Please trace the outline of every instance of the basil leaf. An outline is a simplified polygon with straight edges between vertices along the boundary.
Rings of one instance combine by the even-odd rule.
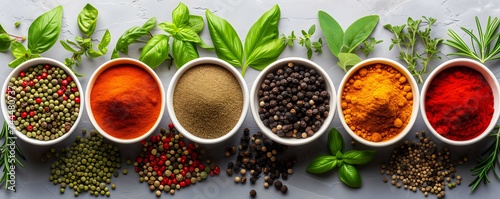
[[[339,152],[342,152],[344,149],[344,141],[342,136],[340,132],[335,128],[331,128],[328,135],[327,143],[329,150],[332,155],[336,155],[338,151]]]
[[[347,52],[354,52],[354,51],[357,47],[359,45],[369,37],[373,31],[377,24],[379,20],[379,16],[375,15],[370,15],[361,18],[356,21],[347,28],[345,32],[343,43],[348,49]]]
[[[187,25],[187,27],[188,27],[198,34],[203,30],[204,25],[204,21],[202,17],[200,16],[194,15],[190,15],[189,18]]]
[[[43,53],[49,49],[55,44],[58,39],[61,29],[63,9],[62,5],[57,7],[43,14],[33,21],[29,28],[28,33],[28,48],[35,54]]]
[[[243,47],[240,39],[234,28],[225,20],[213,14],[208,10],[206,10],[206,16],[209,33],[215,48],[215,52],[219,58],[226,61],[232,65],[238,67],[243,65]]]
[[[106,30],[105,33],[102,38],[100,43],[98,44],[98,48],[101,53],[104,54],[107,52],[107,48],[106,48],[109,44],[111,39],[111,35],[109,31],[110,30]]]
[[[180,2],[178,6],[172,11],[172,18],[173,22],[176,26],[180,27],[186,24],[188,24],[187,23],[189,19],[189,10],[187,6],[181,2]]]
[[[102,56],[103,54],[102,52],[94,50],[94,49],[91,48],[89,49],[85,52],[87,56],[94,58],[96,58]]]
[[[343,154],[343,160],[345,163],[352,164],[366,164],[372,160],[376,152],[375,150],[368,150],[364,151],[354,150],[350,150]]]
[[[13,43],[12,41],[11,48],[12,54],[17,60],[17,58],[26,57],[26,55],[28,52],[26,48],[19,42],[18,41],[14,41]]]
[[[1,24],[0,25],[0,34],[7,33]]]
[[[256,47],[252,52],[247,58],[246,63],[246,65],[258,70],[263,70],[268,65],[273,62],[276,61],[279,56],[286,46],[282,39],[278,38],[274,39],[269,42]],[[244,67],[244,71],[245,69],[247,67]],[[244,76],[244,72],[243,70],[243,74]]]
[[[179,31],[177,27],[174,23],[168,22],[163,22],[159,24],[158,25],[157,27],[163,30],[173,36],[173,35],[177,34],[178,30]]]
[[[83,9],[79,14],[77,19],[78,25],[81,31],[88,37],[90,37],[93,33],[95,29],[97,20],[98,12],[98,10],[90,4],[88,2],[85,7]]]
[[[154,17],[145,22],[145,23],[142,27],[136,26],[126,30],[124,34],[120,36],[120,37],[117,42],[112,54],[112,59],[120,57],[119,56],[119,52],[122,52],[126,54],[128,53],[128,46],[136,41],[143,36],[147,35],[152,28],[156,25],[156,18]]]
[[[339,176],[342,182],[348,186],[352,188],[357,188],[361,187],[361,178],[358,172],[354,166],[348,164],[344,164],[339,170]]]
[[[68,46],[70,45],[63,40],[60,40],[60,42],[64,49],[67,49],[65,50],[69,51],[73,53],[75,53],[78,51],[74,49],[70,46]]]
[[[319,174],[324,173],[333,169],[337,166],[337,158],[334,156],[322,156],[315,158],[307,167],[307,172],[315,174]]]
[[[24,57],[20,57],[18,58],[17,58],[9,63],[8,66],[12,68],[14,68],[21,64],[22,63],[28,60],[28,58]]]
[[[151,38],[146,44],[142,50],[139,60],[145,63],[149,66],[154,69],[162,63],[168,58],[170,49],[169,48],[169,36],[162,34],[158,34]]]
[[[199,58],[199,56],[198,52],[194,43],[180,40],[174,39],[172,43],[172,54],[177,68],[181,67],[188,62],[194,59]]]
[[[199,44],[198,42],[198,46],[204,49],[210,50],[214,50],[215,48],[212,46],[210,46],[203,41],[203,38]]]
[[[255,49],[272,41],[277,39],[279,36],[278,24],[280,17],[280,9],[278,5],[276,5],[261,16],[250,29],[247,34],[244,45],[244,49],[245,57],[248,59]]]
[[[331,52],[337,57],[338,57],[343,43],[344,33],[342,28],[336,20],[327,13],[323,11],[319,11],[318,14],[319,23],[326,40],[326,41]]]
[[[143,29],[147,31],[151,31],[154,27],[155,25],[156,27],[156,17],[152,17],[154,18],[151,18],[147,21],[145,23],[142,27]]]
[[[338,64],[340,68],[341,68],[346,72],[353,66],[358,63],[362,61],[360,57],[356,54],[352,53],[339,53],[338,56],[339,61]]]
[[[182,27],[177,29],[178,31],[176,34],[172,35],[175,39],[189,42],[200,43],[201,41],[201,39],[199,35],[191,29],[189,28],[184,28]]]
[[[11,45],[12,42],[10,36],[4,33],[1,33],[0,36],[0,52],[4,52],[8,50]]]
[[[117,48],[113,49],[113,50],[112,54],[111,59],[114,59],[119,58],[119,52],[115,49]]]

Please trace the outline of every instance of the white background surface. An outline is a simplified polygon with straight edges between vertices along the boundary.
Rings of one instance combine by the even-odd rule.
[[[315,40],[322,35],[316,13],[321,9],[333,16],[344,29],[358,18],[370,14],[380,15],[380,21],[372,36],[385,42],[376,46],[375,51],[369,57],[383,57],[393,59],[405,65],[402,61],[397,59],[397,52],[388,50],[392,34],[381,27],[388,23],[398,25],[404,24],[409,16],[415,19],[425,15],[439,19],[432,31],[435,37],[448,38],[446,31],[450,28],[463,35],[459,27],[475,28],[474,17],[479,16],[481,21],[485,23],[487,16],[500,16],[500,2],[493,0],[470,1],[466,0],[387,0],[383,1],[369,0],[344,1],[336,0],[301,1],[297,0],[245,0],[202,1],[186,0],[182,2],[189,7],[191,14],[204,16],[205,9],[209,9],[217,15],[226,19],[233,25],[240,37],[244,39],[249,28],[262,14],[276,4],[281,7],[280,33],[288,34],[293,30],[299,35],[301,29],[307,30],[313,23],[317,25],[317,31],[313,38]],[[226,159],[223,154],[224,147],[238,143],[240,135],[236,135],[219,147],[209,146],[208,154],[222,169],[221,175],[209,178],[204,182],[176,191],[175,198],[247,198],[250,189],[257,189],[258,198],[374,198],[424,198],[423,194],[400,189],[382,182],[384,176],[379,173],[380,164],[388,160],[393,147],[380,148],[375,159],[369,165],[358,167],[363,178],[363,185],[361,189],[350,189],[341,183],[336,172],[330,172],[322,176],[312,175],[305,172],[306,167],[313,157],[326,153],[326,135],[306,146],[291,148],[289,152],[298,155],[298,163],[294,169],[295,173],[285,183],[289,188],[288,195],[283,195],[272,188],[265,190],[262,185],[262,178],[253,186],[248,182],[244,185],[233,183],[233,179],[224,174],[227,161],[235,161],[235,156]],[[98,59],[90,60],[84,58],[78,71],[87,75],[79,79],[85,89],[90,75],[99,65],[109,60],[116,41],[124,31],[133,26],[140,26],[150,17],[157,17],[158,22],[171,21],[171,13],[179,2],[162,0],[154,1],[139,0],[129,1],[120,0],[106,1],[91,0],[90,3],[100,11],[94,37],[100,39],[106,28],[110,30],[112,38],[108,54]],[[52,1],[26,0],[14,1],[0,0],[0,23],[10,34],[27,35],[28,27],[35,18],[57,5],[62,5],[64,9],[62,31],[59,39],[71,39],[80,34],[76,20],[78,14],[87,2],[67,0]],[[62,196],[59,192],[59,187],[49,182],[50,164],[40,162],[39,158],[48,147],[34,147],[18,141],[28,159],[25,163],[26,167],[16,169],[17,193],[1,190],[0,198],[74,198],[72,191],[68,190]],[[459,148],[452,146],[452,152],[456,155],[469,155],[469,163],[457,167],[458,173],[464,177],[462,185],[446,192],[447,198],[497,198],[499,181],[491,178],[493,184],[481,185],[476,192],[471,194],[467,186],[473,179],[468,170],[474,166],[474,160],[486,141],[472,146]],[[117,185],[117,189],[111,192],[111,198],[151,198],[155,197],[146,184],[140,184],[136,173],[130,172],[127,176],[122,175],[111,180]],[[337,88],[345,73],[336,65],[337,61],[325,45],[322,54],[313,56],[312,60],[324,68],[329,74]],[[0,53],[0,82],[4,82],[6,76],[13,70],[6,65],[14,59],[10,53]],[[58,42],[54,47],[42,55],[62,61],[70,55]],[[175,67],[169,71],[165,64],[155,69],[166,89],[171,78],[176,71]],[[129,159],[134,160],[140,149],[139,145],[121,145],[122,161]],[[305,49],[297,44],[293,47],[287,47],[280,58],[295,56],[306,57]],[[432,70],[441,63],[453,57],[445,57],[452,50],[446,46],[441,46],[443,60],[432,61],[427,71]],[[420,115],[407,139],[414,139],[413,132],[427,130]],[[258,129],[249,111],[243,126],[255,133]],[[248,69],[245,79],[250,89],[259,71]],[[331,126],[340,129],[346,141],[352,140],[342,129],[337,114]],[[93,129],[85,112],[78,128]],[[489,62],[485,64],[499,77],[498,62]],[[73,142],[79,131],[57,146],[65,146]],[[159,127],[166,127],[170,120],[166,112]],[[140,57],[136,46],[130,49],[130,56],[134,58]],[[201,34],[204,40],[211,44],[209,33],[206,28]],[[199,50],[201,56],[216,57],[214,52]],[[13,24],[20,20],[21,26],[15,29]],[[82,193],[79,198],[90,197],[88,193]],[[152,33],[161,33],[159,29],[154,29]],[[173,197],[164,193],[161,197]],[[127,166],[129,171],[133,171],[132,166]],[[358,145],[359,148],[368,148]]]

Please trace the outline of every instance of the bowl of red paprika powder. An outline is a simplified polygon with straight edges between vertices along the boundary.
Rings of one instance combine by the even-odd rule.
[[[487,136],[494,127],[498,120],[500,113],[499,83],[492,72],[485,65],[470,59],[461,58],[449,60],[438,66],[428,77],[423,86],[421,98],[421,109],[423,118],[425,123],[431,132],[440,140],[448,144],[460,146],[466,146],[477,142]]]
[[[125,144],[137,142],[144,139],[154,132],[160,121],[164,112],[165,106],[165,98],[164,89],[159,78],[151,68],[142,62],[134,59],[126,58],[120,58],[111,60],[101,65],[92,75],[89,80],[85,97],[86,101],[86,109],[91,122],[94,126],[103,136],[112,141]]]
[[[419,100],[419,92],[417,83],[409,71],[402,65],[395,61],[384,58],[372,58],[363,61],[357,64],[350,69],[342,80],[339,88],[337,102],[339,116],[342,124],[345,129],[356,141],[368,146],[377,147],[384,147],[394,144],[406,136],[411,129],[416,120],[418,114]]]

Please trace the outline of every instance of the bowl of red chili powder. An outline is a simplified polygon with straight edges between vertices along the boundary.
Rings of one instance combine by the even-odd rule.
[[[134,59],[124,58],[119,58],[108,61],[99,67],[91,76],[88,84],[85,97],[86,101],[86,109],[91,122],[94,126],[102,135],[108,139],[118,143],[134,143],[144,139],[152,133],[158,125],[164,112],[165,106],[165,100],[164,89],[159,78],[151,68],[142,62]]]
[[[426,125],[435,136],[442,141],[449,144],[461,146],[469,145],[483,139],[494,127],[498,120],[500,114],[499,109],[499,84],[493,73],[484,65],[476,61],[463,58],[450,60],[438,66],[429,76],[423,86],[421,98],[421,109],[423,118]]]

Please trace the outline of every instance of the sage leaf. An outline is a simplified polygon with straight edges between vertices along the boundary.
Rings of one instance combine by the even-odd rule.
[[[1,33],[0,36],[0,52],[4,52],[8,50],[10,47],[12,42],[9,35],[5,34],[6,33]]]
[[[189,17],[189,10],[187,6],[181,2],[180,2],[178,6],[172,11],[172,18],[173,22],[176,26],[181,27],[188,23]]]
[[[92,35],[95,29],[98,15],[98,10],[90,4],[88,2],[85,7],[83,9],[79,14],[77,20],[78,25],[83,34],[89,37]]]
[[[342,159],[345,163],[352,164],[366,164],[372,160],[376,152],[375,150],[369,150],[363,151],[355,150],[351,150],[346,152],[343,154],[343,159]]]
[[[351,165],[347,164],[343,164],[343,165],[339,170],[339,176],[342,182],[348,186],[352,188],[357,188],[361,187],[361,177],[355,167]]]
[[[282,52],[286,46],[282,39],[278,38],[274,39],[269,42],[256,47],[252,52],[247,58],[246,62],[246,66],[249,66],[257,70],[262,70],[266,67],[271,63],[277,60],[277,59]],[[242,72],[244,76],[244,71],[242,71]],[[245,66],[243,70],[245,70]]]
[[[11,48],[12,54],[17,60],[17,58],[26,57],[26,55],[28,52],[26,48],[19,42],[18,41],[14,41],[13,43],[12,41]]]
[[[199,56],[198,52],[194,43],[180,40],[174,39],[172,43],[172,54],[174,58],[174,61],[178,69],[188,62],[194,59],[199,58]]]
[[[51,10],[41,15],[33,21],[28,30],[28,47],[33,54],[39,54],[44,52],[51,48],[55,44],[58,39],[61,29],[62,20],[63,8],[62,6],[57,6]]]
[[[189,18],[187,25],[187,27],[188,27],[198,34],[203,30],[204,26],[204,22],[203,17],[195,15],[190,15]]]
[[[342,28],[336,20],[327,13],[323,11],[319,11],[318,13],[318,17],[321,29],[324,35],[329,48],[332,53],[337,57],[338,57],[340,52],[341,52],[341,48],[343,44],[344,32]]]
[[[319,174],[324,173],[333,169],[337,166],[337,158],[334,156],[322,156],[315,158],[307,167],[307,172],[315,174]]]
[[[170,49],[169,48],[169,36],[163,34],[160,34],[153,36],[146,44],[142,50],[139,60],[145,63],[149,66],[154,69],[162,63],[168,58]]]
[[[356,54],[352,53],[339,53],[338,57],[339,61],[338,63],[339,67],[343,69],[346,72],[353,66],[358,63],[362,61],[360,57]]]
[[[107,47],[109,44],[111,40],[111,35],[108,29],[107,31],[106,29],[105,33],[102,38],[100,43],[98,44],[98,48],[102,54],[105,54],[107,51]]]
[[[344,141],[342,136],[340,132],[335,128],[331,128],[328,135],[327,143],[329,150],[332,155],[336,155],[338,151],[339,152],[342,152],[344,149]]]
[[[346,29],[344,36],[343,45],[345,45],[346,46],[348,50],[346,52],[350,53],[354,51],[357,47],[359,45],[369,37],[378,23],[379,19],[379,16],[375,15],[370,15],[361,18],[357,20]]]
[[[231,25],[224,19],[217,16],[213,14],[208,10],[206,10],[206,16],[208,29],[217,55],[220,59],[224,60],[236,67],[239,67],[243,65],[243,47],[240,39],[237,33]]]
[[[244,49],[245,57],[249,58],[253,54],[257,54],[253,51],[260,46],[267,44],[272,41],[278,39],[279,35],[278,25],[280,17],[280,9],[278,5],[276,5],[261,16],[253,25],[249,30],[246,37],[244,45]]]

